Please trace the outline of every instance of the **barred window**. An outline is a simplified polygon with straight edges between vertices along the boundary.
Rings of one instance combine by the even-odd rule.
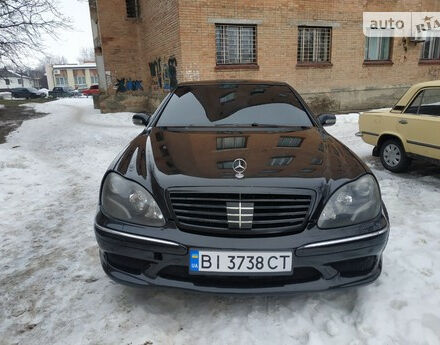
[[[279,157],[272,157],[269,163],[270,166],[273,167],[283,167],[289,165],[292,161],[294,157],[290,156],[283,156]]]
[[[422,50],[422,54],[421,58],[427,60],[440,60],[440,37],[427,37],[426,40],[423,45]]]
[[[240,64],[256,64],[257,60],[256,53],[256,25],[224,25],[216,24],[216,46],[217,50],[216,55],[217,65]]]
[[[330,58],[331,40],[332,29],[328,27],[299,27],[298,44],[298,52],[297,61],[300,63],[313,63],[330,62]]]
[[[244,137],[219,137],[221,138],[217,138],[217,150],[234,149],[245,148],[246,146],[246,138]]]
[[[138,0],[126,0],[126,14],[127,18],[138,18],[139,16],[139,5]]]
[[[298,137],[293,137],[283,136],[285,137],[280,137],[278,143],[277,147],[300,147],[302,143],[303,139]]]
[[[390,37],[366,37],[365,52],[364,60],[369,61],[382,61],[391,60],[391,42],[392,42]]]

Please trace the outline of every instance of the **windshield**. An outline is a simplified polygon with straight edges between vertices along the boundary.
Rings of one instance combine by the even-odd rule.
[[[179,86],[171,97],[158,122],[157,127],[163,127],[198,126],[202,127],[223,126],[290,126],[312,127],[313,125],[308,115],[296,96],[287,86],[279,85],[253,84],[220,84],[216,85]]]

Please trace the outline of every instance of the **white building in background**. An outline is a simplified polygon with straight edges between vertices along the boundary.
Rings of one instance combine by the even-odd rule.
[[[46,73],[49,91],[55,87],[62,86],[69,86],[75,89],[86,89],[93,85],[99,84],[99,79],[96,67],[96,63],[85,63],[81,64],[74,64],[52,65],[46,65]]]
[[[30,78],[29,76],[23,75],[4,68],[5,69],[0,69],[0,91],[3,89],[10,89],[22,87],[32,87],[39,88],[39,83],[37,79]]]

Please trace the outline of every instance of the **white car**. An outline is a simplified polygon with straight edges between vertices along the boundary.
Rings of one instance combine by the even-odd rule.
[[[12,99],[12,95],[11,92],[7,91],[3,92],[0,92],[0,99],[7,100],[8,100]]]
[[[42,95],[44,95],[44,98],[47,98],[49,95],[49,90],[45,88],[41,88],[43,89],[39,89],[37,92],[37,94]]]

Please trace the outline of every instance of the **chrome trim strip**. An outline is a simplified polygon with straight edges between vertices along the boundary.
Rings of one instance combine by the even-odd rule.
[[[229,209],[238,210],[238,209],[245,210],[252,210],[255,208],[253,207],[236,207],[228,206],[225,208]]]
[[[407,143],[410,144],[426,147],[436,149],[440,149],[440,146],[424,143],[419,142],[410,140],[407,140]]]
[[[95,223],[95,226],[101,231],[123,237],[154,243],[162,245],[166,245],[176,247],[183,247],[183,245],[173,242],[149,237],[139,236],[141,235],[136,235],[124,232],[110,229],[99,225]]]
[[[313,243],[312,244],[308,244],[298,248],[299,249],[315,248],[320,247],[324,247],[344,243],[357,241],[379,236],[387,232],[388,230],[389,229],[385,228],[378,231],[362,235],[333,240],[326,241]]]
[[[363,131],[359,133],[362,133],[364,136],[364,134],[374,136],[379,136],[379,134],[371,132]]]

